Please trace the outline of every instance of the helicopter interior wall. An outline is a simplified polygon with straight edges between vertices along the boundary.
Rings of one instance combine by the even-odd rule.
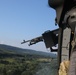
[[[67,11],[69,11],[72,7],[76,6],[76,0],[48,0],[48,3],[50,7],[55,9],[56,10],[57,22],[60,28],[61,27],[62,29],[63,26],[62,22]]]

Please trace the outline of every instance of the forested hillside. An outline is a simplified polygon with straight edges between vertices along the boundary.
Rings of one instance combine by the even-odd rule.
[[[37,55],[35,52],[35,54],[27,53],[21,53],[20,51],[23,49],[19,50],[19,51],[18,53],[18,49],[19,49],[21,48],[17,48],[5,45],[0,45],[0,75],[36,75],[39,70],[42,69],[42,65],[41,67],[40,64],[44,64],[49,63],[52,61],[52,58],[45,56],[41,55]]]
[[[14,53],[20,54],[24,55],[22,54],[26,55],[25,54],[38,55],[47,57],[56,58],[58,56],[56,54],[44,52],[34,50],[28,49],[24,49],[12,46],[1,44],[0,45],[0,49],[5,52],[7,53],[11,52],[9,53],[13,53],[16,54]]]

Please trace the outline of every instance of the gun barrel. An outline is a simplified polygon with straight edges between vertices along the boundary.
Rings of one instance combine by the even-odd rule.
[[[23,42],[20,43],[23,44],[29,42],[29,46],[33,44],[35,44],[41,41],[43,41],[43,37],[41,36],[34,38],[30,40],[25,41],[24,39]]]
[[[24,39],[23,42],[20,43],[23,44],[31,41],[29,40],[25,41]]]

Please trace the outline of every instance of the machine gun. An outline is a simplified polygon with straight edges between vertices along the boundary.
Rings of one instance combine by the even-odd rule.
[[[29,46],[35,44],[39,42],[44,42],[46,47],[46,48],[50,48],[51,52],[57,52],[58,50],[59,49],[54,49],[51,47],[56,46],[57,43],[58,45],[58,35],[59,29],[57,29],[50,31],[51,30],[45,31],[42,35],[42,36],[37,37],[30,40],[26,40],[28,41],[22,40],[24,41],[20,43],[23,44],[29,42],[28,46],[29,44]]]
[[[29,42],[28,46],[29,44],[29,46],[37,43],[43,41],[43,37],[41,36],[34,38],[30,40],[25,41],[24,39],[23,42],[20,43],[23,44]]]

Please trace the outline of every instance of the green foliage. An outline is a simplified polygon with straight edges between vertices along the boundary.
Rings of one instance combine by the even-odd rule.
[[[26,55],[28,54],[25,55],[13,54],[13,57],[12,54],[10,54],[6,53],[8,54],[3,54],[1,59],[0,57],[0,75],[34,75],[39,68],[38,65],[39,65],[39,61],[36,61],[40,58],[42,57],[38,56],[40,57],[37,56],[36,58],[36,55]]]
[[[30,71],[24,71],[24,73],[23,71],[21,75],[32,75],[34,74]]]
[[[20,54],[16,53],[11,50],[8,51],[3,49],[4,48],[0,49],[0,75],[34,75],[38,69],[39,70],[41,67],[38,65],[43,62],[45,62],[41,59],[47,59],[47,57],[43,57],[38,55],[26,54]],[[40,59],[42,60],[39,60]]]

